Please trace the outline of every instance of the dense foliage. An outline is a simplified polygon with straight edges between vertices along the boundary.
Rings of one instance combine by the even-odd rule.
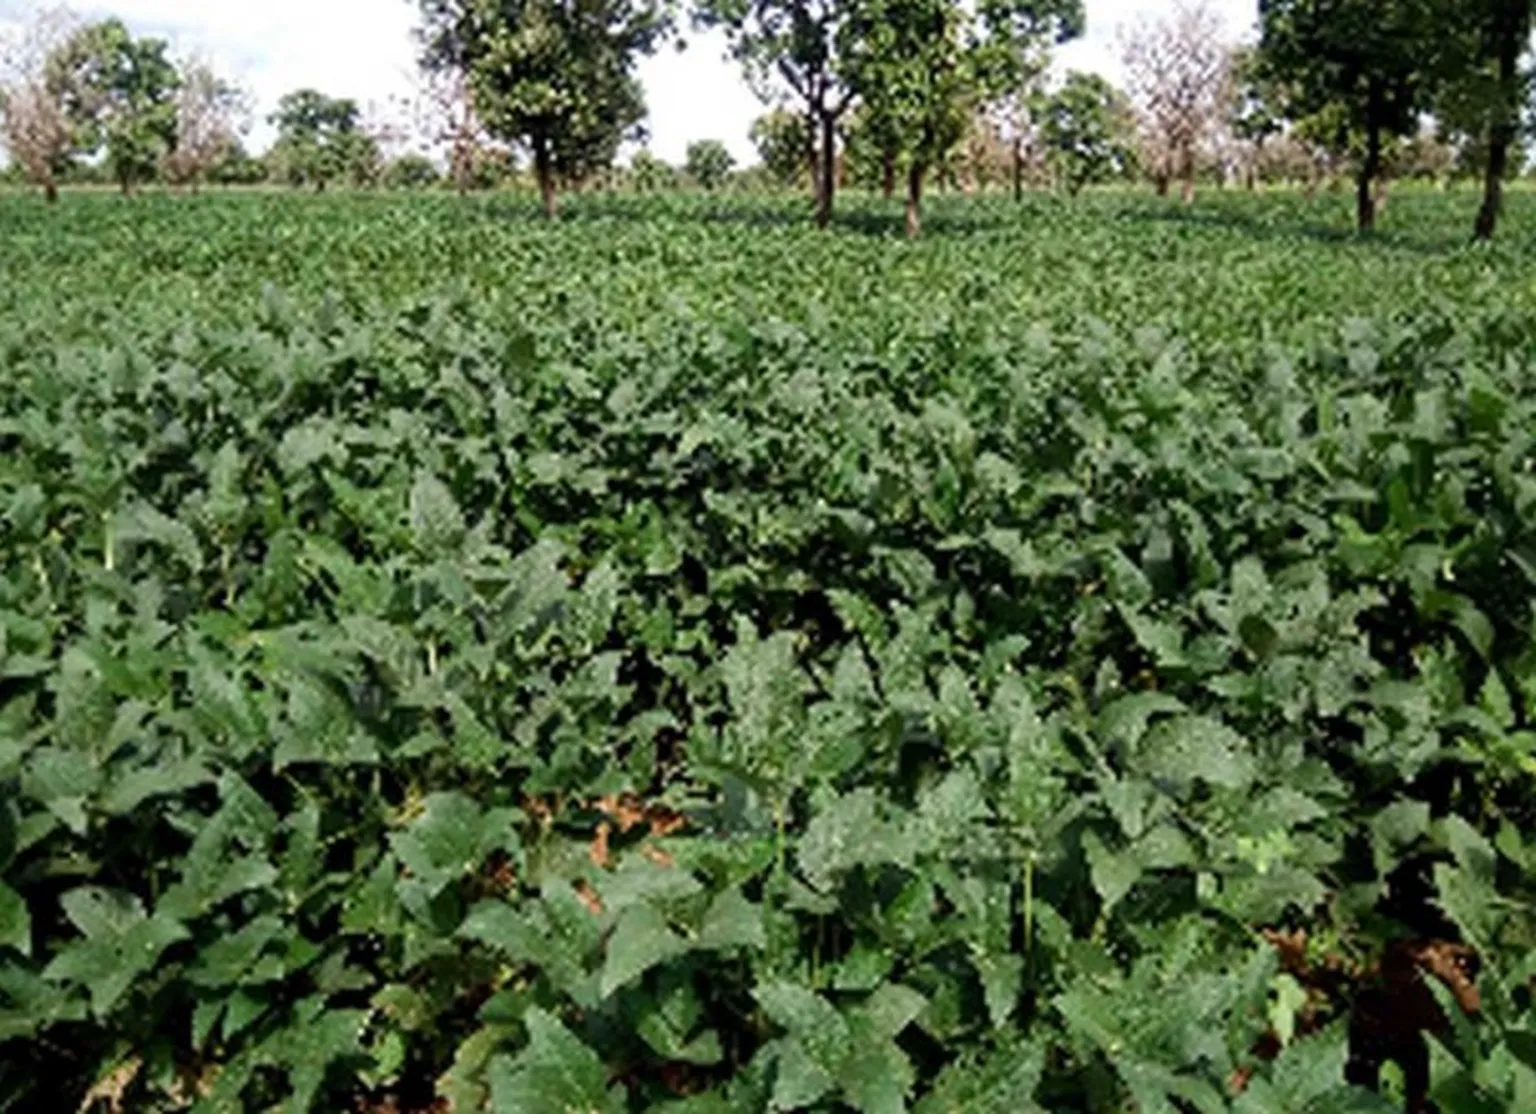
[[[79,154],[101,154],[124,191],[155,176],[163,158],[174,148],[177,131],[176,97],[182,79],[169,56],[169,44],[163,39],[134,37],[121,20],[111,19],[82,27],[49,60],[50,78],[60,90],[75,128]]]
[[[372,182],[380,158],[377,143],[360,127],[361,111],[355,100],[329,97],[313,89],[300,89],[283,97],[269,120],[279,133],[269,158],[281,180],[295,186],[307,186],[321,192],[332,181],[347,180],[358,186]]]
[[[1464,251],[1455,199],[1403,194],[1412,232],[1353,243],[1339,200],[1225,197],[1192,212],[1110,195],[1012,205],[935,201],[926,242],[898,243],[899,214],[866,203],[823,236],[771,201],[577,198],[557,225],[505,200],[249,196],[0,202],[0,752],[0,1109],[177,1109],[607,1111],[1325,1112],[1401,1108],[1345,1083],[1349,997],[1314,999],[1260,932],[1305,929],[1313,961],[1363,971],[1399,937],[1461,940],[1481,956],[1482,1011],[1432,1041],[1434,1091],[1446,1112],[1530,1110],[1536,1084],[1532,913],[1536,556],[1536,293],[1526,268],[1536,211],[1517,194],[1508,246]]]
[[[523,146],[529,152],[548,215],[554,216],[558,183],[579,182],[611,165],[622,142],[639,137],[646,112],[643,91],[633,71],[641,57],[652,53],[670,26],[670,8],[648,0],[418,0],[422,14],[423,66],[430,72],[461,75],[471,91],[475,111],[490,136]]]

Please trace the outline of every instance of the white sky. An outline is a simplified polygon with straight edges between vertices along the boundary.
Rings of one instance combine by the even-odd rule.
[[[170,38],[178,52],[203,51],[255,93],[259,123],[251,136],[254,146],[263,147],[271,135],[264,121],[283,93],[306,86],[380,106],[412,92],[415,49],[411,37],[418,6],[410,0],[75,0],[74,7],[91,16],[118,14],[137,32]],[[741,79],[738,67],[724,57],[725,45],[722,37],[690,35],[688,49],[679,53],[665,47],[640,67],[650,110],[651,149],[660,157],[679,162],[689,141],[705,138],[722,139],[743,163],[753,159],[747,129],[762,107]],[[1096,70],[1118,79],[1116,36],[1117,28],[1141,15],[1171,11],[1176,0],[1087,0],[1088,36],[1058,51],[1060,66]],[[1210,0],[1238,34],[1246,30],[1256,19],[1256,0]],[[0,25],[33,7],[27,0],[0,0]]]

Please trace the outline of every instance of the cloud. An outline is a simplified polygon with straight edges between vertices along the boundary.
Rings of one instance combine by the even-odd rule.
[[[412,36],[418,9],[412,0],[144,0],[76,0],[83,14],[94,17],[117,14],[139,33],[164,36],[181,53],[201,50],[255,93],[258,121],[251,138],[258,148],[272,138],[265,120],[283,94],[303,86],[381,106],[413,92],[415,47]],[[742,163],[753,158],[747,129],[764,107],[747,88],[737,64],[727,59],[723,35],[690,33],[681,53],[666,47],[639,66],[650,109],[650,148],[660,157],[679,162],[689,141],[707,138],[722,139]],[[1059,68],[1090,69],[1119,79],[1117,30],[1142,15],[1169,13],[1175,0],[1087,0],[1088,35],[1059,51]],[[1212,0],[1236,33],[1254,22],[1256,0]],[[0,0],[0,24],[29,6],[17,0]]]

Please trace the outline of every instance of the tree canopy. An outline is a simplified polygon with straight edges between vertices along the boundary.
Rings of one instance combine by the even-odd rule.
[[[751,126],[749,135],[756,149],[759,160],[773,181],[781,185],[792,185],[805,179],[814,156],[814,143],[804,115],[780,106],[757,118]]]
[[[361,112],[355,101],[345,98],[333,98],[312,89],[301,89],[285,95],[270,120],[278,128],[278,138],[271,155],[282,176],[295,185],[308,185],[321,192],[333,181],[346,177],[356,180],[366,176],[366,167],[377,159],[377,148],[360,127]]]
[[[706,190],[715,190],[725,183],[735,166],[735,159],[723,142],[711,138],[690,143],[685,154],[684,170],[688,177]]]
[[[555,215],[557,183],[581,178],[610,164],[623,140],[638,136],[645,113],[644,96],[633,71],[638,59],[653,50],[671,25],[667,11],[652,0],[421,0],[423,63],[428,69],[457,71],[467,76],[476,110],[487,131],[502,140],[521,144],[530,152],[547,215]]]
[[[1287,112],[1295,118],[1333,111],[1359,154],[1357,166],[1357,221],[1363,231],[1375,224],[1374,186],[1382,171],[1384,143],[1390,136],[1406,136],[1416,128],[1419,114],[1427,108],[1443,71],[1445,45],[1462,9],[1462,0],[1259,0],[1263,62],[1287,90]]]
[[[1087,185],[1105,181],[1124,171],[1129,162],[1130,109],[1123,94],[1100,75],[1073,71],[1068,74],[1061,88],[1045,100],[1041,108],[1042,136],[1050,163],[1058,180],[1071,194],[1076,195]]]
[[[121,19],[110,19],[82,27],[64,42],[49,61],[51,83],[59,90],[74,128],[78,147],[90,152],[102,151],[111,174],[126,194],[141,182],[152,180],[162,159],[174,148],[177,131],[177,94],[182,82],[164,39],[134,37]]]
[[[848,43],[845,27],[854,11],[855,0],[695,0],[694,19],[699,26],[723,28],[730,42],[733,55],[742,64],[747,80],[763,100],[778,101],[786,89],[802,111],[810,129],[815,172],[813,178],[816,222],[824,226],[830,222],[836,188],[837,126],[854,101],[840,50]]]

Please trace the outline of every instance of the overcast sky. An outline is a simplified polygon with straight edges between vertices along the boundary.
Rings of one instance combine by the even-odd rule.
[[[412,93],[415,51],[411,38],[418,5],[410,0],[75,0],[74,7],[90,15],[120,15],[135,32],[170,38],[178,52],[203,51],[248,86],[257,98],[258,118],[263,120],[283,93],[304,86],[384,107],[391,99]],[[743,162],[752,156],[746,130],[762,107],[745,86],[734,63],[725,60],[721,37],[691,35],[685,51],[662,50],[640,68],[650,110],[651,149],[659,156],[677,162],[691,139],[721,138]],[[1061,66],[1097,70],[1117,79],[1116,29],[1144,13],[1169,12],[1175,0],[1087,0],[1088,36],[1060,51]],[[1256,0],[1211,0],[1238,33],[1255,21]],[[0,21],[33,7],[24,0],[0,0]],[[254,146],[265,146],[271,131],[262,123],[251,135]]]

